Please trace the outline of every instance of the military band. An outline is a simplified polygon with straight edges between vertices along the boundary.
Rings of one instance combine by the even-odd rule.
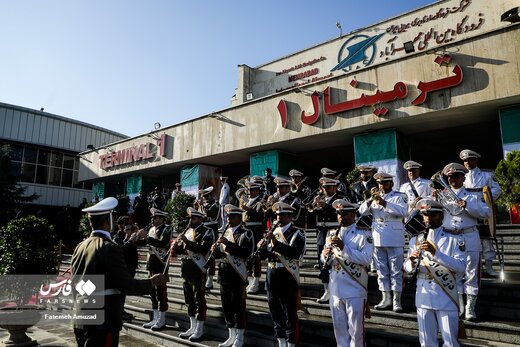
[[[316,242],[317,246],[318,264],[314,267],[321,270],[323,265],[321,261],[321,254],[323,250],[327,233],[330,228],[337,228],[339,224],[337,220],[336,211],[332,205],[335,200],[344,198],[344,194],[338,191],[338,185],[339,181],[331,178],[323,177],[318,181],[323,192],[315,197],[314,208],[316,211],[316,216],[317,220],[316,224],[317,240]],[[329,299],[329,289],[328,287],[329,281],[327,272],[321,273],[325,275],[321,278],[324,288],[324,293],[320,298],[316,300],[319,303],[326,303]]]
[[[359,210],[360,214],[371,213],[373,217],[372,228],[372,234],[374,241],[375,250],[374,255],[378,278],[378,285],[382,295],[382,301],[374,307],[377,309],[385,309],[392,307],[393,311],[398,312],[402,312],[401,297],[403,286],[403,278],[402,274],[403,256],[405,242],[403,218],[407,215],[407,198],[405,194],[393,190],[393,175],[381,172],[373,176],[378,183],[378,188],[372,188],[372,197],[360,206]]]
[[[416,206],[423,216],[427,227],[426,232],[412,237],[409,243],[408,257],[403,266],[408,273],[413,273],[417,281],[415,301],[421,346],[438,346],[438,332],[440,331],[445,346],[460,346],[458,341],[459,331],[459,306],[455,274],[463,274],[466,266],[463,237],[459,234],[455,234],[442,227],[444,212],[443,205],[430,199],[423,199],[418,202]]]
[[[367,267],[371,262],[373,251],[373,241],[369,231],[360,229],[356,225],[356,215],[357,205],[342,199],[334,200],[332,205],[336,210],[339,227],[335,230],[331,228],[324,251],[321,255],[324,266],[329,268],[330,307],[337,346],[342,347],[365,346],[364,318],[368,303],[367,298],[368,278]]]
[[[228,203],[225,208],[229,223],[227,228],[224,233],[211,248],[212,252],[217,259],[221,259],[219,266],[219,278],[221,299],[224,316],[229,333],[228,339],[217,346],[222,347],[242,347],[244,343],[244,336],[246,325],[246,297],[245,286],[247,282],[247,270],[246,265],[248,257],[252,254],[254,245],[253,232],[242,225],[242,216],[243,210]]]
[[[489,187],[492,197],[492,201],[496,201],[502,193],[500,186],[496,180],[494,172],[489,170],[483,170],[478,167],[478,161],[481,156],[478,152],[467,149],[461,151],[459,156],[468,171],[465,178],[464,185],[468,190],[476,191],[482,197],[484,187]],[[493,261],[496,256],[496,252],[494,248],[490,232],[488,229],[489,234],[483,234],[481,238],[482,250],[482,255],[485,263],[484,270],[486,274],[492,277],[497,277],[498,275],[493,269]],[[478,220],[481,227],[488,228],[483,220]]]
[[[501,191],[492,173],[480,170],[476,164],[480,154],[465,149],[459,154],[465,165],[451,162],[429,180],[420,177],[421,164],[410,160],[403,164],[409,180],[394,191],[394,177],[370,165],[358,165],[359,180],[348,185],[340,181],[341,174],[323,167],[318,189],[311,189],[303,172],[293,168],[286,176],[273,177],[271,170],[266,169],[266,176],[247,176],[240,180],[236,206],[228,203],[231,193],[226,177],[221,177],[222,188],[219,203],[213,196],[213,186],[199,191],[200,200],[186,210],[190,221],[189,227],[171,242],[171,228],[166,223],[167,213],[156,208],[151,209],[152,220],[150,229],[141,229],[136,244],[150,247],[147,265],[154,286],[150,293],[153,317],[144,327],[159,331],[165,327],[168,307],[167,288],[156,274],[167,274],[170,251],[180,256],[184,295],[190,326],[180,337],[199,342],[203,338],[206,315],[206,290],[212,287],[214,259],[219,259],[218,280],[223,313],[227,329],[227,339],[218,347],[243,346],[247,324],[246,295],[260,293],[261,264],[267,265],[265,289],[278,346],[295,346],[300,344],[298,310],[301,306],[300,283],[300,269],[306,248],[306,230],[310,217],[316,218],[318,265],[325,293],[316,301],[322,304],[329,303],[337,346],[365,346],[364,322],[368,307],[368,268],[373,260],[376,266],[378,287],[383,299],[373,307],[402,313],[403,269],[418,283],[415,298],[421,346],[436,346],[439,331],[446,346],[459,346],[459,312],[464,312],[466,320],[476,320],[475,306],[479,289],[481,240],[476,226],[491,216],[492,211],[483,196],[483,186],[490,187],[493,198],[497,198]],[[426,230],[411,234],[405,261],[405,223],[412,215],[424,222]],[[486,271],[493,273],[488,261],[494,258],[485,252]]]
[[[275,228],[267,233],[265,237],[258,245],[261,257],[268,260],[267,279],[267,295],[269,308],[274,325],[274,332],[280,347],[291,347],[299,344],[299,319],[297,313],[300,304],[299,273],[299,262],[305,251],[305,231],[293,225],[292,221],[295,208],[285,202],[278,202],[271,206],[277,217]]]
[[[147,267],[150,277],[154,275],[163,273],[168,276],[168,267],[165,266],[169,259],[169,248],[171,236],[171,227],[165,223],[166,213],[155,208],[151,208],[152,222],[152,226],[149,230],[141,229],[139,233],[139,241],[136,242],[136,245],[148,245]],[[166,284],[160,286],[152,287],[150,294],[152,305],[153,317],[150,322],[143,324],[143,328],[150,328],[153,330],[161,330],[165,328],[166,324],[166,312],[168,309],[168,301]]]
[[[459,300],[462,304],[462,294],[466,294],[465,316],[466,320],[476,320],[475,306],[480,285],[480,259],[481,246],[479,234],[477,227],[478,219],[485,219],[491,216],[491,211],[481,197],[475,194],[466,191],[463,184],[465,179],[465,175],[468,171],[463,165],[456,163],[450,163],[444,167],[442,173],[448,177],[449,186],[447,190],[451,190],[454,194],[455,201],[450,202],[454,207],[449,209],[448,213],[444,214],[443,226],[450,232],[463,235],[466,259],[466,268],[464,276],[459,276],[459,292],[461,296]]]
[[[185,303],[188,309],[188,314],[190,321],[190,328],[179,335],[182,338],[189,338],[190,341],[199,341],[203,337],[204,331],[204,323],[206,319],[205,278],[206,280],[206,256],[215,241],[214,234],[212,230],[204,225],[203,221],[205,214],[193,208],[189,207],[187,213],[190,219],[189,229],[185,232],[179,235],[175,241],[174,248],[175,254],[182,254],[181,263],[181,276],[183,279],[183,284]]]

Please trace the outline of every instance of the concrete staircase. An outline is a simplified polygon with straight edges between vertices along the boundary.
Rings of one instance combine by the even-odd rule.
[[[505,263],[505,283],[495,279],[483,279],[476,310],[480,322],[465,322],[468,339],[462,340],[463,346],[516,346],[520,345],[520,253],[520,226],[500,225],[498,235],[504,237]],[[127,297],[125,309],[136,317],[133,321],[124,324],[124,330],[130,335],[162,346],[215,346],[226,339],[227,335],[220,302],[219,284],[214,281],[214,288],[207,293],[208,317],[205,327],[206,337],[202,343],[194,343],[178,338],[178,334],[190,327],[184,302],[180,272],[180,263],[177,259],[170,264],[170,280],[168,284],[169,308],[167,315],[168,328],[158,333],[142,328],[142,324],[151,318],[150,299],[146,296],[133,296]],[[301,346],[336,346],[329,309],[328,304],[317,304],[314,300],[322,295],[322,285],[317,277],[318,271],[311,266],[316,262],[315,232],[311,229],[307,234],[307,252],[304,258],[301,274],[301,284],[303,311],[299,312],[301,328]],[[369,346],[418,346],[418,331],[414,303],[414,292],[410,285],[403,292],[403,306],[405,313],[398,314],[391,311],[381,311],[371,310],[371,318],[366,319],[366,338]],[[255,295],[248,295],[247,303],[248,315],[248,327],[246,331],[246,346],[276,346],[265,293]],[[377,289],[376,276],[372,274],[369,279],[369,302],[372,307],[382,297]],[[141,249],[140,254],[140,266],[136,278],[146,278],[145,259],[146,249]],[[498,262],[494,268],[498,269]],[[66,267],[66,258],[63,267]]]

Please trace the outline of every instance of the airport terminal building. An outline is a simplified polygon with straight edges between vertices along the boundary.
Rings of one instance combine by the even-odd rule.
[[[176,182],[181,182],[184,190],[194,192],[200,187],[217,184],[218,175],[228,176],[232,185],[244,175],[263,174],[265,167],[272,167],[274,175],[287,176],[290,169],[297,168],[308,176],[310,185],[316,186],[320,168],[327,167],[346,174],[359,164],[368,163],[378,166],[379,170],[395,174],[399,185],[406,179],[401,164],[410,159],[423,163],[423,177],[429,177],[449,162],[460,162],[458,155],[462,149],[469,148],[481,153],[480,167],[494,169],[505,152],[520,148],[520,21],[517,0],[444,0],[355,31],[256,67],[238,66],[238,87],[229,107],[186,122],[163,127],[137,137],[116,139],[109,146],[86,151],[80,155],[79,181],[93,184],[95,193],[101,197],[119,193],[136,194],[140,191],[147,193],[154,185],[171,190]]]
[[[82,182],[78,181],[80,157],[77,155],[88,147],[97,148],[107,144],[128,138],[127,136],[93,125],[45,112],[8,104],[0,103],[0,145],[9,145],[11,150],[11,163],[15,174],[21,177],[20,184],[26,188],[26,195],[36,193],[39,197],[28,206],[35,212],[39,209],[54,211],[59,207],[69,205],[76,208],[85,197],[88,201],[92,201],[92,184],[88,182]]]

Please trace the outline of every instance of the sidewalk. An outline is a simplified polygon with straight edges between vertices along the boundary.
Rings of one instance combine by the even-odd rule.
[[[39,346],[56,347],[71,347],[76,346],[75,339],[72,327],[70,324],[47,324],[41,327],[35,326],[29,329],[28,330],[27,335],[34,340],[36,340]],[[119,346],[126,347],[156,347],[161,345],[149,343],[126,334],[123,329],[120,334],[120,339]],[[5,345],[1,342],[7,338],[9,334],[7,330],[0,329],[0,347]]]

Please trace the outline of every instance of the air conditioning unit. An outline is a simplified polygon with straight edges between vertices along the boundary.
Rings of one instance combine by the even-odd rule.
[[[247,93],[246,96],[246,100],[249,101],[253,99],[253,94],[251,93]]]

